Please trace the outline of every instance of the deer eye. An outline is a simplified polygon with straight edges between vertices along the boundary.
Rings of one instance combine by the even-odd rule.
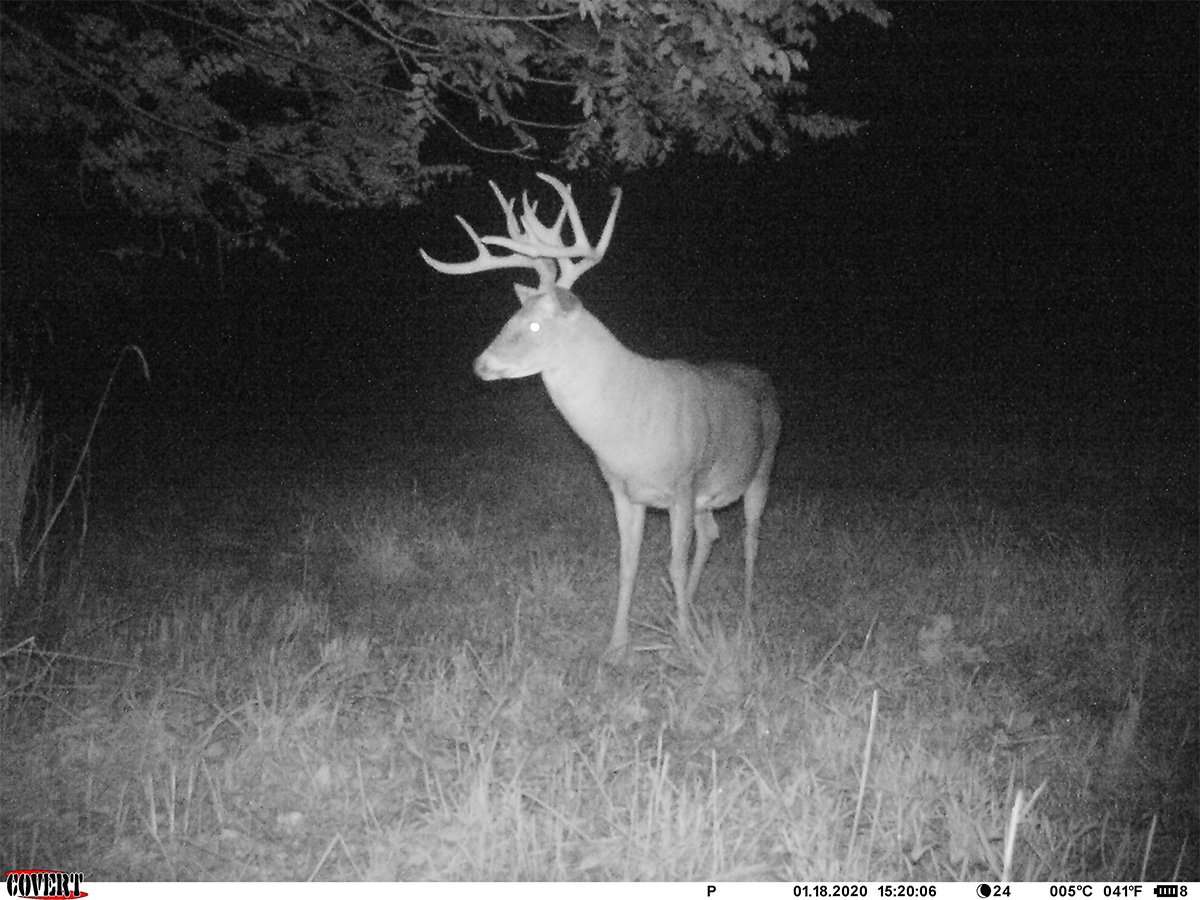
[[[529,323],[529,330],[534,333],[540,332],[541,327],[540,322],[534,321]]]

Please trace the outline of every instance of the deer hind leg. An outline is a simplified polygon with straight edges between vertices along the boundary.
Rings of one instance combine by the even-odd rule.
[[[692,538],[694,509],[691,497],[688,493],[687,500],[678,503],[670,508],[671,541],[671,556],[669,568],[670,577],[677,604],[677,630],[682,639],[690,636],[689,618],[690,588],[691,581],[688,577],[687,564]],[[699,543],[705,543],[702,536]],[[708,552],[706,546],[704,553]]]
[[[686,591],[689,603],[693,600],[696,594],[701,574],[714,543],[719,538],[719,529],[714,516],[711,510],[702,510],[696,512],[694,516],[694,525],[696,537],[694,554],[688,579]]]
[[[753,580],[758,547],[760,523],[767,497],[768,482],[766,478],[756,477],[747,490],[744,496],[744,511],[745,519],[744,542],[745,567],[744,576],[744,603],[747,614],[752,606]]]
[[[776,418],[774,431],[767,431],[768,442],[755,477],[747,489],[743,499],[745,521],[744,544],[745,565],[744,580],[744,605],[747,615],[751,609],[753,593],[753,583],[759,540],[760,523],[768,496],[769,482],[778,433],[778,422]]]
[[[626,657],[629,639],[628,632],[628,618],[638,565],[644,524],[645,506],[632,501],[614,489],[613,494],[620,541],[619,584],[617,610],[609,646],[604,655],[605,660],[616,663],[622,661]]]
[[[758,548],[760,522],[767,499],[770,479],[781,430],[781,415],[773,390],[768,381],[761,405],[763,448],[756,473],[744,496],[745,531],[744,536],[745,567],[744,580],[744,596],[745,612],[749,613],[752,603],[754,573]]]

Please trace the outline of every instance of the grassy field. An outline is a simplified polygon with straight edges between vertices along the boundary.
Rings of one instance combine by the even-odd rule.
[[[616,535],[609,498],[592,462],[533,382],[396,398],[394,409],[244,416],[140,415],[97,436],[86,536],[63,555],[73,563],[36,621],[10,603],[4,661],[1,850],[7,866],[52,866],[103,879],[597,880],[1000,879],[1198,878],[1197,534],[1194,448],[1136,428],[1073,432],[1052,414],[1031,425],[904,421],[815,392],[786,398],[785,435],[763,528],[757,605],[749,622],[739,619],[740,509],[719,515],[722,534],[699,591],[699,645],[675,646],[666,584],[667,518],[651,516],[633,613],[634,664],[621,670],[600,667],[616,596]]]

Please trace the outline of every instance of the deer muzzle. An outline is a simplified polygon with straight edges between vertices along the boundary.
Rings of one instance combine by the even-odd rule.
[[[475,374],[481,379],[485,381],[497,380],[503,377],[502,372],[493,364],[486,351],[476,358],[473,367]]]

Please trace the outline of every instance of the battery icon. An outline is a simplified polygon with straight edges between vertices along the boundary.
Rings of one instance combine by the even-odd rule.
[[[1165,898],[1176,898],[1180,896],[1179,884],[1156,884],[1153,890],[1154,897]]]

